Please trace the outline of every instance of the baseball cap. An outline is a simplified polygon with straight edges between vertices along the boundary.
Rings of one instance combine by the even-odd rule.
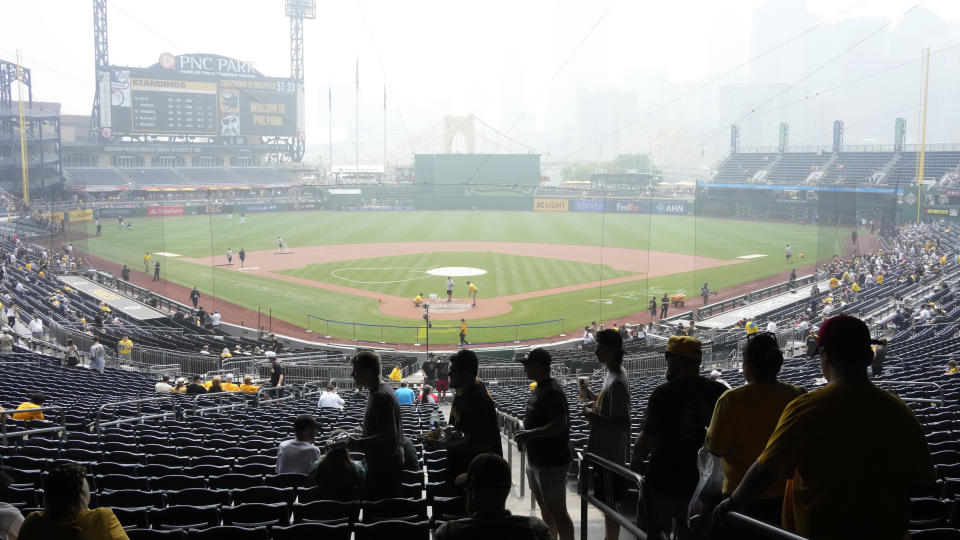
[[[295,419],[293,426],[295,431],[298,431],[312,427],[320,428],[320,425],[313,416],[306,415],[302,415]]]
[[[552,362],[552,358],[550,354],[546,349],[541,348],[537,348],[528,352],[527,356],[521,360],[521,364],[527,364],[533,362],[549,366]]]
[[[267,351],[264,353],[266,357],[271,358],[272,358],[276,357],[276,353],[273,351]]]
[[[665,351],[684,358],[697,360],[701,360],[701,344],[698,339],[688,336],[671,336],[668,341]]]
[[[466,472],[457,476],[454,481],[455,485],[462,486],[468,483],[479,489],[509,489],[512,485],[510,466],[504,458],[494,453],[482,453],[473,458]]]
[[[817,345],[817,351],[824,347],[838,352],[840,357],[848,353],[863,353],[869,351],[872,344],[881,344],[881,340],[871,339],[869,328],[863,321],[850,315],[839,315],[826,319],[820,327]]]

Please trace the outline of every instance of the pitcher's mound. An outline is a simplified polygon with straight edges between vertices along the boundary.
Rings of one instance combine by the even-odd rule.
[[[487,271],[483,269],[468,267],[440,267],[432,269],[426,271],[427,274],[439,276],[459,277],[485,275]]]

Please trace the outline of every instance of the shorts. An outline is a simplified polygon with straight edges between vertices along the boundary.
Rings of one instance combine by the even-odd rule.
[[[625,479],[621,476],[608,471],[595,469],[593,472],[593,493],[596,498],[610,506],[616,508],[617,503],[625,499],[626,493],[626,488]]]
[[[444,392],[449,390],[449,386],[448,379],[438,379],[436,382],[436,387],[435,389],[439,392]]]
[[[566,488],[567,474],[569,465],[537,467],[530,465],[526,472],[531,491],[540,494],[540,498],[546,506],[552,503],[557,503],[565,506],[566,502]]]
[[[452,295],[453,291],[454,290],[448,290],[446,291],[448,296]]]

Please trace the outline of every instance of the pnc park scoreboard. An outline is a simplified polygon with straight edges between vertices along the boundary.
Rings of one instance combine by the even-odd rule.
[[[303,85],[291,79],[266,77],[253,68],[250,63],[218,55],[204,54],[173,55],[164,52],[156,64],[146,68],[112,66],[98,73],[98,91],[100,95],[101,130],[104,135],[132,135],[136,134],[194,136],[249,136],[286,137],[303,136]]]

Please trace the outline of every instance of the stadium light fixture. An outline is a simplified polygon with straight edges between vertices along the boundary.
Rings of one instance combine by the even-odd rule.
[[[311,19],[316,19],[316,0],[285,0],[285,15],[292,18]]]

